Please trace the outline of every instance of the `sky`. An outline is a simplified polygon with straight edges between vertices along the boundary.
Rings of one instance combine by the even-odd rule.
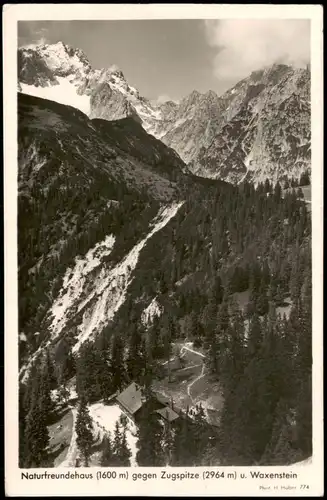
[[[18,26],[18,46],[37,43],[55,43],[60,41],[84,51],[94,69],[105,68],[115,64],[122,70],[129,84],[137,88],[141,94],[150,99],[179,100],[194,90],[202,92],[213,90],[219,95],[255,70],[277,62],[303,67],[310,61],[310,20],[209,20],[179,20],[69,21],[19,21]]]

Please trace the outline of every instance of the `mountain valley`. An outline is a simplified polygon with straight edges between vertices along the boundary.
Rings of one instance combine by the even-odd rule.
[[[71,441],[59,466],[93,463],[100,449],[102,466],[132,466],[259,465],[284,465],[307,459],[312,454],[311,405],[311,212],[302,190],[310,191],[310,72],[279,64],[252,74],[220,97],[212,91],[202,94],[195,91],[177,103],[169,101],[159,105],[141,96],[117,67],[94,71],[84,53],[61,43],[18,49],[18,233],[20,409],[20,462],[23,467],[52,467],[50,436],[58,444],[62,419]],[[124,412],[115,398],[135,384],[143,389],[140,406],[145,409],[136,426],[125,422]],[[154,416],[153,393],[162,398],[176,421],[173,427],[159,424]],[[102,424],[109,415],[117,415],[117,427],[112,420],[106,431]],[[129,454],[126,439],[133,443],[133,455]]]

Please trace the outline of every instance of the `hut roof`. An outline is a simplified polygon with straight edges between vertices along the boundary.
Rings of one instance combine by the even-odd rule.
[[[117,400],[129,413],[133,415],[142,407],[143,403],[143,399],[142,394],[140,389],[134,381],[128,387],[117,396]]]
[[[177,419],[179,416],[176,412],[169,407],[167,405],[167,407],[156,410],[157,413],[166,420],[170,422],[171,422]]]

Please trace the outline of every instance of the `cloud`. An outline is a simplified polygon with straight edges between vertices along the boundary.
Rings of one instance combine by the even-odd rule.
[[[22,22],[22,21],[18,23],[18,44],[20,47],[25,46],[25,47],[34,46],[41,44],[45,44],[48,43],[48,29],[44,27],[40,27],[40,25],[38,21]]]
[[[166,94],[163,94],[158,96],[157,101],[160,104],[165,103],[165,102],[173,100]]]
[[[41,45],[47,44],[48,42],[47,38],[41,36],[40,38],[36,38],[35,41],[32,42],[28,44],[24,44],[22,45],[26,48],[32,48]]]
[[[113,65],[109,66],[109,68],[108,68],[110,72],[117,72],[121,71],[119,67],[115,64],[111,64]]]
[[[296,67],[304,67],[310,60],[310,20],[287,20],[283,19],[275,20],[254,20],[241,19],[237,20],[215,20],[205,21],[205,31],[208,43],[218,50],[213,62],[215,73],[218,78],[235,82],[249,75],[252,71],[261,69],[274,63],[282,63],[292,65]]]

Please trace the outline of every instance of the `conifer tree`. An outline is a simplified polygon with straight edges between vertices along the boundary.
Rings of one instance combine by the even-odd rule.
[[[136,322],[133,325],[132,329],[129,343],[128,354],[126,362],[127,372],[130,379],[139,382],[141,378],[143,372],[144,366],[144,355],[142,341],[142,337],[138,326]]]
[[[114,465],[113,448],[110,432],[108,432],[104,438],[103,443],[103,450],[101,458],[101,466],[104,467],[109,467]]]
[[[290,285],[290,289],[291,299],[294,305],[297,305],[300,298],[301,292],[301,285],[302,287],[301,278],[300,264],[299,259],[298,250],[297,250],[293,260],[292,269],[291,267]]]
[[[145,394],[146,400],[143,413],[139,423],[137,434],[137,446],[138,450],[136,456],[136,460],[139,466],[150,467],[161,466],[165,466],[165,455],[162,444],[164,436],[163,427],[159,421],[155,409],[152,398],[150,394]]]
[[[267,289],[266,284],[264,279],[262,277],[261,283],[259,289],[258,296],[256,302],[256,311],[260,316],[265,314],[268,312],[269,306],[267,294]]]
[[[292,445],[292,441],[290,437],[291,431],[290,427],[286,423],[282,428],[277,442],[272,454],[271,458],[267,464],[270,465],[276,465],[283,466],[296,463],[296,462],[300,461],[303,457],[300,450],[293,447]]]
[[[76,389],[79,396],[89,402],[95,401],[103,397],[103,389],[102,384],[107,371],[102,360],[101,356],[94,343],[87,341],[82,345],[77,359],[76,376]]]
[[[23,399],[22,404],[26,415],[30,409],[32,405],[32,399],[34,394],[37,389],[37,380],[39,380],[39,372],[42,361],[40,356],[37,356],[36,360],[32,363],[26,383],[23,392],[22,390],[22,395]]]
[[[253,358],[259,350],[261,345],[262,339],[261,323],[258,314],[254,314],[250,320],[249,325],[249,329],[247,343],[247,352],[249,359]]]
[[[230,342],[231,364],[231,370],[230,383],[233,385],[243,373],[245,362],[245,337],[244,318],[237,304],[233,308],[231,323],[230,334]]]
[[[219,308],[217,318],[217,326],[218,334],[222,333],[220,332],[225,332],[229,326],[230,322],[229,311],[228,302],[228,298],[229,297],[225,296],[223,301]]]
[[[115,466],[118,466],[120,461],[119,460],[119,453],[122,437],[120,428],[119,423],[120,422],[116,421],[114,433],[113,446],[113,452],[114,462]]]
[[[24,448],[24,453],[25,467],[38,467],[47,464],[48,457],[47,448],[49,444],[49,434],[47,426],[47,423],[49,419],[49,408],[48,395],[46,391],[46,382],[44,385],[44,375],[40,369],[36,373],[36,377],[31,382],[32,391],[30,397],[30,406],[26,418]]]
[[[112,383],[113,392],[117,390],[121,390],[123,386],[126,376],[124,360],[124,346],[120,337],[117,333],[113,339],[112,345],[111,358]]]
[[[100,390],[101,398],[105,401],[112,395],[113,391],[112,373],[111,364],[111,347],[110,338],[105,329],[105,330],[96,340],[95,345],[97,353],[98,365],[98,381],[100,386]]]
[[[210,349],[211,340],[216,333],[217,329],[217,315],[218,307],[214,300],[210,297],[208,302],[203,311],[203,317],[202,322],[204,326],[205,335],[204,342],[206,349]]]
[[[283,465],[283,463],[278,463],[281,457],[279,456],[281,447],[281,436],[283,441],[286,437],[286,433],[288,428],[288,418],[290,410],[287,401],[281,398],[278,403],[274,415],[274,421],[272,429],[271,437],[261,458],[260,462],[264,465]],[[277,452],[277,445],[279,449]],[[285,465],[288,462],[284,462]],[[284,442],[283,445],[287,443]]]
[[[296,437],[297,445],[304,455],[303,458],[306,458],[312,455],[312,380],[311,375],[304,374],[302,380],[298,381],[296,403],[295,408],[296,430]]]
[[[126,431],[126,427],[122,429],[121,440],[118,454],[119,460],[121,466],[129,467],[130,465],[130,459],[132,455],[131,451],[128,446],[127,442]]]
[[[67,381],[71,379],[74,375],[76,371],[76,365],[74,357],[72,351],[72,347],[68,341],[64,338],[59,344],[55,355],[55,359],[58,360],[58,365],[57,378],[63,380]]]
[[[58,385],[59,384],[57,396],[57,402],[60,404],[67,405],[68,402],[70,397],[70,393],[65,382],[61,382],[59,379]]]
[[[25,384],[19,383],[19,467],[22,468],[24,467],[25,457],[25,449],[24,451],[25,443],[25,436],[26,416],[27,416],[26,411],[24,407],[24,393],[26,389]]]
[[[167,415],[167,419],[164,423],[163,444],[163,449],[165,457],[165,465],[170,465],[172,464],[173,456],[173,444],[174,434],[173,429],[171,423],[168,418],[168,413]]]
[[[51,384],[48,369],[47,360],[45,360],[45,364],[42,367],[39,373],[38,382],[38,394],[39,402],[40,406],[47,417],[46,417],[48,422],[51,418],[54,408],[54,402],[52,401],[50,385]]]
[[[194,456],[197,466],[201,460],[204,453],[208,446],[210,436],[209,427],[206,421],[205,416],[204,410],[200,402],[200,404],[196,406],[194,414],[193,436],[194,450]]]
[[[49,385],[50,389],[55,389],[55,388],[57,384],[57,379],[55,375],[55,371],[52,359],[51,358],[49,350],[47,350],[46,353],[45,366],[45,370]]]
[[[82,397],[80,400],[78,410],[76,421],[76,432],[77,436],[76,441],[84,462],[84,464],[87,468],[89,465],[89,459],[90,459],[93,442],[93,423],[87,406],[86,399]]]
[[[151,327],[147,331],[146,335],[145,350],[146,354],[145,357],[147,361],[151,362],[158,357],[158,345],[160,334],[159,317],[155,316],[152,323]]]
[[[224,294],[224,290],[223,288],[221,279],[219,275],[216,275],[214,279],[213,285],[211,290],[210,295],[213,301],[218,305],[220,304],[223,298]]]
[[[49,435],[45,419],[42,410],[37,403],[34,402],[26,418],[25,437],[25,448],[24,452],[25,460],[25,468],[45,466],[47,462],[47,449],[49,442]]]
[[[215,443],[210,440],[206,445],[203,452],[202,456],[200,457],[199,466],[216,466],[220,464],[220,462],[218,456],[217,457],[218,453]]]
[[[206,355],[205,363],[209,370],[211,374],[219,376],[220,372],[219,362],[221,353],[222,339],[223,333],[221,333],[219,337],[216,332],[213,332],[210,339],[207,335],[206,339],[207,357]]]
[[[176,424],[176,430],[174,435],[173,446],[173,455],[172,466],[191,466],[195,465],[196,459],[194,453],[194,442],[192,430],[193,430],[192,425],[188,417],[182,413],[180,413],[180,417]]]
[[[164,352],[164,356],[167,363],[168,375],[169,382],[171,379],[171,372],[170,367],[171,365],[170,361],[172,354],[172,346],[171,344],[173,336],[173,321],[171,317],[169,316],[165,316],[161,330],[161,335]]]

